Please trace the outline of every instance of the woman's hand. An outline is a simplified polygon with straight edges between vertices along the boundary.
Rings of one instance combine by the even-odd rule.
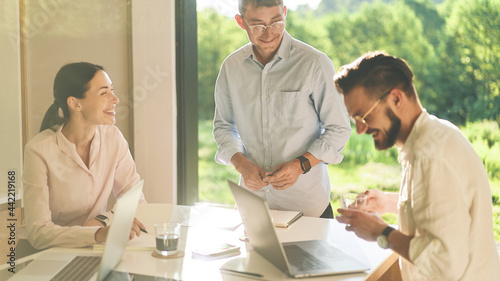
[[[84,223],[83,226],[104,226],[103,222],[100,221],[96,219],[91,219],[93,220],[90,220]]]
[[[129,238],[129,240],[131,240],[137,236],[141,236],[141,229],[145,230],[146,232],[146,229],[143,223],[141,222],[136,218],[134,218],[134,219],[130,233]],[[105,227],[102,227],[97,230],[94,237],[95,241],[99,243],[102,243],[106,241],[109,229],[109,226]],[[92,225],[94,220],[89,220],[91,221],[86,222],[84,226],[94,226],[96,225]],[[96,220],[101,226],[103,224]]]
[[[97,230],[94,237],[95,241],[99,243],[102,243],[106,241],[107,235],[109,230],[109,226],[105,227],[102,227]]]
[[[145,231],[146,231],[146,229],[144,225],[136,218],[134,218],[134,220],[130,234],[129,239],[130,240],[132,240],[134,237],[142,235],[141,234],[141,229]]]

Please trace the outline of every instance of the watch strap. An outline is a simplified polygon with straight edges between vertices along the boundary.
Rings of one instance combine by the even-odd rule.
[[[382,235],[385,235],[383,236],[388,237],[390,233],[394,230],[396,229],[392,228],[394,227],[388,226],[383,230]]]
[[[384,249],[388,249],[389,247],[388,237],[391,232],[396,229],[389,226],[387,226],[382,232],[382,234],[378,236],[376,240],[378,245],[382,248]]]
[[[311,167],[310,161],[305,157],[301,155],[296,158],[300,161],[301,167],[302,169],[304,174],[310,171]]]
[[[108,226],[109,222],[109,218],[106,216],[102,214],[100,214],[98,215],[94,218],[104,224],[104,226]]]

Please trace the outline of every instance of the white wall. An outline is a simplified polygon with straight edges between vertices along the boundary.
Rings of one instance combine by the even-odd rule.
[[[150,1],[132,0],[132,39],[133,61],[133,107],[134,117],[133,127],[135,158],[139,173],[145,178],[146,198],[149,202],[177,202],[176,181],[176,138],[175,67],[175,2],[160,0]]]
[[[52,91],[54,78],[58,70],[67,63],[85,61],[102,65],[109,75],[114,84],[114,89],[122,102],[118,105],[118,113],[122,112],[130,93],[128,80],[129,76],[131,59],[129,55],[128,29],[127,24],[129,20],[127,13],[127,0],[111,1],[95,1],[47,0],[43,1],[27,0],[26,5],[26,42],[28,113],[28,140],[34,137],[39,131],[45,112],[54,100]],[[117,116],[117,124],[127,140],[133,141],[130,130],[130,119],[123,114]]]
[[[0,109],[2,113],[1,167],[2,178],[12,166],[21,168],[22,132],[28,141],[38,133],[45,112],[53,101],[52,89],[54,77],[61,66],[70,62],[87,61],[103,65],[113,81],[115,89],[121,101],[117,108],[117,125],[128,141],[136,162],[139,173],[146,181],[144,192],[148,202],[176,202],[176,125],[175,82],[175,13],[174,0],[118,0],[112,1],[90,0],[83,1],[63,0],[26,0],[26,18],[19,14],[19,0],[7,0],[0,3],[0,60],[2,64],[0,75],[2,83]],[[21,76],[19,59],[25,55],[26,62],[25,83],[27,96],[26,131],[22,131],[20,116]],[[13,46],[10,41],[24,39],[19,33],[20,16],[26,24],[26,53],[21,52],[19,46]],[[0,199],[5,196],[2,188]]]
[[[0,183],[0,204],[7,201],[8,186],[7,173],[12,170],[17,174],[15,195],[18,199],[20,195],[22,166],[21,165],[22,138],[21,133],[21,94],[19,43],[19,12],[18,1],[9,0],[0,2],[0,60],[1,64],[0,71],[0,112],[1,116],[0,121]]]

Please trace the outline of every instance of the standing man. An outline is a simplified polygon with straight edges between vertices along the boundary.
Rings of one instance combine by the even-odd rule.
[[[341,152],[352,132],[342,97],[337,91],[333,83],[334,69],[331,60],[323,53],[300,41],[293,39],[285,30],[287,9],[281,0],[239,0],[239,13],[235,18],[239,26],[246,31],[250,43],[231,54],[223,63],[216,83],[215,94],[216,107],[213,132],[218,149],[215,159],[220,164],[233,165],[241,175],[240,184],[266,199],[271,209],[301,211],[307,216],[334,218],[330,203],[330,185],[327,164],[339,164],[343,158]]]
[[[349,65],[343,66],[335,78],[336,87],[344,94],[347,110],[356,122],[357,133],[372,135],[377,149],[383,150],[396,145],[399,150],[399,160],[402,166],[403,176],[399,193],[385,193],[375,190],[367,190],[368,199],[366,211],[339,209],[338,221],[347,224],[346,229],[355,232],[357,236],[369,241],[377,241],[382,248],[390,248],[401,256],[401,272],[404,280],[500,280],[500,265],[493,234],[492,200],[488,177],[481,160],[469,142],[455,125],[431,115],[422,108],[413,81],[413,73],[405,61],[381,52],[372,52],[364,55]],[[398,211],[399,230],[392,229],[378,214]]]

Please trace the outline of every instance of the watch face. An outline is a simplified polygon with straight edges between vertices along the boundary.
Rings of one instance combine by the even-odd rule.
[[[307,173],[311,168],[310,162],[309,161],[306,157],[302,156],[299,156],[298,158],[300,162],[301,166],[302,169],[304,173]]]
[[[386,236],[382,235],[381,235],[377,237],[377,243],[381,248],[386,249],[388,248],[388,241]]]
[[[303,163],[304,167],[305,172],[306,171],[309,171],[311,168],[310,163],[311,162],[307,161]]]

